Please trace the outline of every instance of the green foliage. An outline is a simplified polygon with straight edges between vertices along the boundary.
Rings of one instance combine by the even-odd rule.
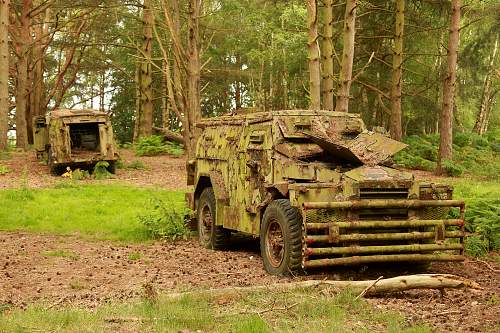
[[[172,208],[171,204],[167,204],[159,198],[153,198],[151,201],[151,209],[150,213],[138,217],[140,222],[143,224],[149,236],[155,239],[166,239],[170,240],[185,239],[189,236],[190,232],[184,221],[186,216],[191,212],[185,207],[178,209]]]
[[[88,179],[91,177],[89,172],[86,170],[77,169],[71,172],[71,179],[74,180],[81,180]]]
[[[500,143],[495,135],[489,135],[482,137],[475,134],[458,132],[454,135],[453,142],[454,154],[453,161],[444,161],[443,168],[450,176],[457,177],[463,174],[483,177],[491,179],[498,179],[498,170],[500,170],[500,158],[496,150],[500,148]],[[408,147],[394,156],[394,161],[399,165],[406,168],[430,171],[435,171],[439,144],[439,135],[430,135],[420,136],[412,135],[404,139],[404,142],[408,144]]]
[[[455,186],[455,197],[466,200],[466,213],[465,218],[467,231],[472,234],[466,238],[465,244],[467,253],[474,256],[480,256],[485,255],[490,251],[500,251],[500,200],[497,195],[500,193],[500,184],[496,182],[485,183],[487,182],[474,183],[469,181],[460,183]]]
[[[176,143],[170,142],[164,142],[163,137],[154,135],[154,136],[143,138],[138,141],[135,145],[136,156],[152,156],[164,154],[168,154],[176,156],[180,156],[184,154],[182,146]]]
[[[2,165],[0,163],[0,175],[4,175],[11,172],[10,168],[6,167],[8,166]]]
[[[92,175],[93,175],[95,179],[100,180],[108,179],[113,177],[113,173],[112,175],[108,170],[110,166],[109,162],[105,161],[98,161],[94,167]]]
[[[183,192],[168,191],[159,189],[107,184],[83,184],[72,181],[64,181],[53,188],[37,189],[16,189],[0,190],[0,200],[2,207],[0,211],[0,230],[12,231],[19,230],[60,234],[72,234],[77,233],[85,237],[103,239],[130,241],[142,241],[150,239],[149,231],[138,221],[137,216],[148,214],[150,208],[145,205],[151,197],[159,198],[165,202],[169,202],[171,209],[182,212],[185,206]]]
[[[0,160],[7,160],[11,158],[11,155],[9,151],[0,151]]]
[[[445,160],[442,164],[442,167],[448,176],[454,177],[458,177],[462,175],[464,171],[464,167],[454,162],[449,160]]]

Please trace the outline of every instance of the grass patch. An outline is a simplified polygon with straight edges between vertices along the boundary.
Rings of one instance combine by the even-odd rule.
[[[184,210],[184,193],[151,188],[142,188],[131,186],[107,184],[80,184],[70,181],[60,182],[55,188],[37,189],[9,189],[0,191],[0,230],[10,231],[21,230],[59,234],[70,234],[77,233],[92,238],[131,241],[138,241],[151,239],[150,234],[145,226],[139,221],[138,216],[148,214],[151,207],[147,205],[151,198],[157,198],[168,203],[168,207],[173,210],[180,211]]]
[[[142,258],[142,254],[137,252],[133,252],[135,253],[131,253],[128,255],[128,259],[134,261],[140,260]]]
[[[6,167],[8,166],[2,165],[0,163],[0,175],[4,175],[11,172],[10,168]]]
[[[56,257],[67,258],[73,260],[77,260],[79,259],[79,255],[78,254],[74,252],[69,250],[64,250],[60,249],[58,250],[52,250],[43,252],[42,255],[48,257]]]
[[[135,331],[148,332],[178,332],[182,331],[262,333],[267,332],[370,332],[374,331],[395,332],[431,332],[431,329],[423,325],[408,325],[402,316],[396,313],[377,309],[364,300],[356,300],[354,295],[348,291],[337,293],[327,290],[320,291],[308,289],[282,292],[263,292],[239,295],[228,295],[213,297],[206,295],[188,296],[175,300],[160,296],[156,302],[145,300],[128,303],[117,303],[104,305],[94,310],[90,310],[69,306],[59,309],[46,309],[40,305],[30,306],[25,310],[7,310],[0,318],[0,331],[8,333],[28,330],[36,328],[42,331],[73,332]]]
[[[153,198],[150,202],[151,209],[148,214],[140,215],[139,219],[147,231],[147,233],[151,238],[158,239],[163,239],[176,240],[181,238],[185,239],[189,236],[190,231],[186,226],[184,219],[185,216],[189,215],[190,210],[185,207],[179,208],[172,207],[169,202],[167,202],[159,198]]]

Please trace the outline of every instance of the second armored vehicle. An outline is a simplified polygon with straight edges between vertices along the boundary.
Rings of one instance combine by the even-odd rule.
[[[245,115],[227,116],[204,120],[197,125],[203,130],[196,149],[196,158],[188,162],[188,183],[194,185],[194,191],[188,195],[190,206],[196,213],[200,242],[206,247],[215,249],[223,247],[233,231],[260,237],[260,245],[265,268],[269,273],[281,275],[317,267],[385,262],[419,262],[463,260],[464,214],[464,202],[452,199],[452,187],[416,181],[412,174],[391,167],[389,161],[392,155],[404,148],[405,144],[393,140],[381,134],[368,131],[358,115],[323,111],[278,111]],[[451,207],[458,207],[459,218],[446,219]]]
[[[110,171],[114,172],[114,166],[118,156],[114,142],[112,126],[108,114],[92,110],[77,110],[59,109],[50,112],[47,116],[41,116],[33,118],[34,144],[38,158],[46,158],[51,172],[55,174],[63,172],[66,167],[82,167],[95,165],[98,161],[108,161]]]

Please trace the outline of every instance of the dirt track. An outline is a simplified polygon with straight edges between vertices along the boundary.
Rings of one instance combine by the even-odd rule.
[[[251,239],[241,239],[227,252],[215,252],[201,248],[195,241],[172,243],[157,242],[152,244],[121,245],[110,242],[87,241],[75,236],[59,236],[22,233],[0,233],[0,304],[11,304],[17,307],[25,307],[30,304],[41,301],[52,306],[70,304],[94,307],[108,300],[133,298],[142,295],[144,283],[151,284],[160,291],[187,290],[195,288],[260,285],[291,280],[269,276],[263,269],[257,242]],[[450,291],[443,295],[436,291],[421,290],[395,294],[368,300],[377,307],[399,311],[411,322],[425,322],[441,332],[455,331],[470,332],[498,331],[500,327],[500,264],[490,261],[486,264],[470,259],[463,264],[433,264],[429,272],[454,274],[472,279],[485,288],[479,292],[464,290]],[[184,160],[166,157],[140,158],[148,166],[148,170],[119,170],[116,180],[142,186],[157,185],[168,188],[185,189]],[[59,178],[49,176],[47,167],[39,164],[32,155],[16,153],[10,161],[1,161],[15,172],[0,177],[0,188],[20,186],[23,182],[32,187],[50,186],[58,182]],[[388,277],[416,272],[404,266],[396,269],[392,266],[365,266],[356,268],[334,270],[321,274],[312,271],[308,277],[299,277],[294,280],[310,278],[326,279],[371,279],[381,276]],[[127,162],[138,159],[126,150],[122,155]]]

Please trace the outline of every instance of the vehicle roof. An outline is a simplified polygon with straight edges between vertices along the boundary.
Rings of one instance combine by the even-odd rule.
[[[257,123],[269,121],[276,117],[299,116],[304,116],[308,117],[317,116],[342,117],[353,118],[360,118],[359,114],[353,114],[342,112],[319,110],[277,110],[275,111],[269,111],[265,112],[261,111],[251,113],[243,114],[225,115],[217,117],[203,119],[197,123],[202,126],[231,125],[238,125],[246,122],[251,123]]]
[[[68,117],[89,116],[107,116],[107,113],[91,109],[73,110],[75,109],[58,109],[50,111],[50,112],[48,116],[51,118],[64,118]]]

